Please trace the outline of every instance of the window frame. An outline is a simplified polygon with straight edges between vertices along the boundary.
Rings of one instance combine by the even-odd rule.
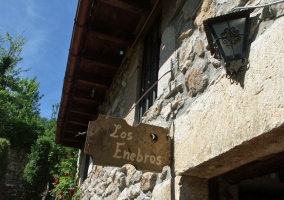
[[[157,98],[157,84],[151,89],[149,90],[150,87],[155,84],[158,79],[159,65],[160,56],[161,34],[161,27],[160,29],[161,21],[161,14],[159,14],[149,29],[147,34],[144,37],[143,57],[143,61],[141,73],[140,97],[147,93],[141,100],[139,104],[138,121],[141,122],[143,115],[154,103]]]

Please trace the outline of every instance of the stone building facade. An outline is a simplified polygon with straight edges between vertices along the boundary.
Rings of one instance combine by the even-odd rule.
[[[267,199],[275,199],[284,194],[283,178],[284,126],[284,2],[267,7],[257,8],[250,14],[249,25],[249,34],[247,46],[248,52],[248,67],[241,75],[238,84],[231,84],[226,77],[225,71],[219,60],[214,59],[209,52],[203,25],[203,21],[209,18],[228,13],[233,8],[239,6],[253,6],[271,2],[263,0],[161,0],[160,21],[152,26],[159,26],[160,32],[157,97],[150,108],[139,118],[139,105],[135,104],[141,95],[141,77],[143,77],[143,68],[145,44],[145,37],[140,39],[132,50],[130,59],[126,61],[120,70],[107,94],[106,101],[100,109],[101,114],[125,119],[131,125],[136,125],[141,122],[168,128],[172,143],[172,162],[170,166],[165,166],[161,173],[142,172],[127,164],[121,168],[91,165],[86,179],[81,181],[82,199],[104,199],[108,200],[115,199],[125,200],[132,199],[187,199],[191,200],[220,199],[257,199],[260,194]],[[82,167],[86,162],[82,158],[79,163]]]

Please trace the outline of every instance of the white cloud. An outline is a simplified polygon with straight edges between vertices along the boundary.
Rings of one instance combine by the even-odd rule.
[[[26,13],[28,17],[28,18],[35,19],[39,17],[40,17],[40,11],[39,7],[36,3],[35,1],[31,0],[26,0],[25,3],[25,7]]]
[[[58,103],[60,100],[64,75],[67,59],[68,50],[69,48],[76,9],[77,1],[73,0],[66,2],[58,0],[44,1],[46,0],[0,0],[0,6],[1,10],[0,15],[0,34],[3,35],[8,31],[13,37],[22,33],[28,40],[27,44],[23,47],[22,55],[23,59],[18,66],[25,68],[31,68],[33,69],[26,74],[22,74],[31,78],[37,75],[37,81],[41,81],[40,88],[40,93],[45,95],[41,102],[41,107],[43,116],[50,117],[50,111],[48,111],[53,103]]]

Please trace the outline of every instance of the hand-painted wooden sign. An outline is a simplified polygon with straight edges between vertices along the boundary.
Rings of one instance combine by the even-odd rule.
[[[125,164],[132,164],[138,169],[144,171],[161,172],[165,165],[170,165],[171,159],[171,140],[164,128],[152,125],[144,124],[140,124],[135,127],[128,125],[126,121],[123,119],[116,118],[100,115],[96,121],[89,122],[85,147],[85,153],[92,156],[93,160],[93,164],[97,165],[121,167]]]

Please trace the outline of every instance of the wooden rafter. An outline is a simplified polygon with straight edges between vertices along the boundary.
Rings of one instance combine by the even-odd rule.
[[[96,115],[92,113],[84,111],[85,110],[75,109],[73,108],[69,110],[70,112],[82,115],[90,116],[91,117],[95,117]]]
[[[99,103],[104,101],[104,97],[105,93],[103,93],[97,90],[97,88],[94,88],[94,92],[92,94],[91,90],[90,92],[85,90],[80,90],[78,89],[74,91],[74,96],[83,98],[88,99],[92,101],[94,101],[94,100],[98,102]]]
[[[102,85],[91,81],[83,80],[80,79],[76,81],[80,84],[83,84],[88,85],[99,88],[103,90],[105,89],[106,90],[110,87],[106,85]]]
[[[86,73],[88,72],[81,71],[78,76],[78,79],[81,80],[94,83],[102,86],[109,87],[111,84],[111,80],[106,76],[102,76],[92,73]]]
[[[115,7],[117,7],[126,11],[138,14],[144,16],[146,16],[150,13],[137,7],[129,4],[127,4],[117,0],[98,0],[101,2],[111,5]]]
[[[86,122],[86,123],[79,122],[72,120],[66,120],[67,123],[69,123],[80,126],[84,126],[85,128],[87,121]]]
[[[103,103],[102,101],[96,101],[95,99],[91,99],[82,97],[78,97],[74,96],[73,99],[76,101],[78,101],[90,104],[92,105],[93,104],[99,105]]]
[[[84,65],[90,65],[94,68],[101,68],[109,70],[113,70],[114,72],[118,71],[118,67],[114,65],[109,64],[97,61],[88,59],[84,59],[82,62],[82,67],[84,67]]]
[[[125,46],[127,46],[131,45],[131,41],[129,41],[119,38],[111,36],[101,33],[95,31],[91,31],[88,36],[88,37],[102,39],[100,40],[104,40],[115,43]]]

